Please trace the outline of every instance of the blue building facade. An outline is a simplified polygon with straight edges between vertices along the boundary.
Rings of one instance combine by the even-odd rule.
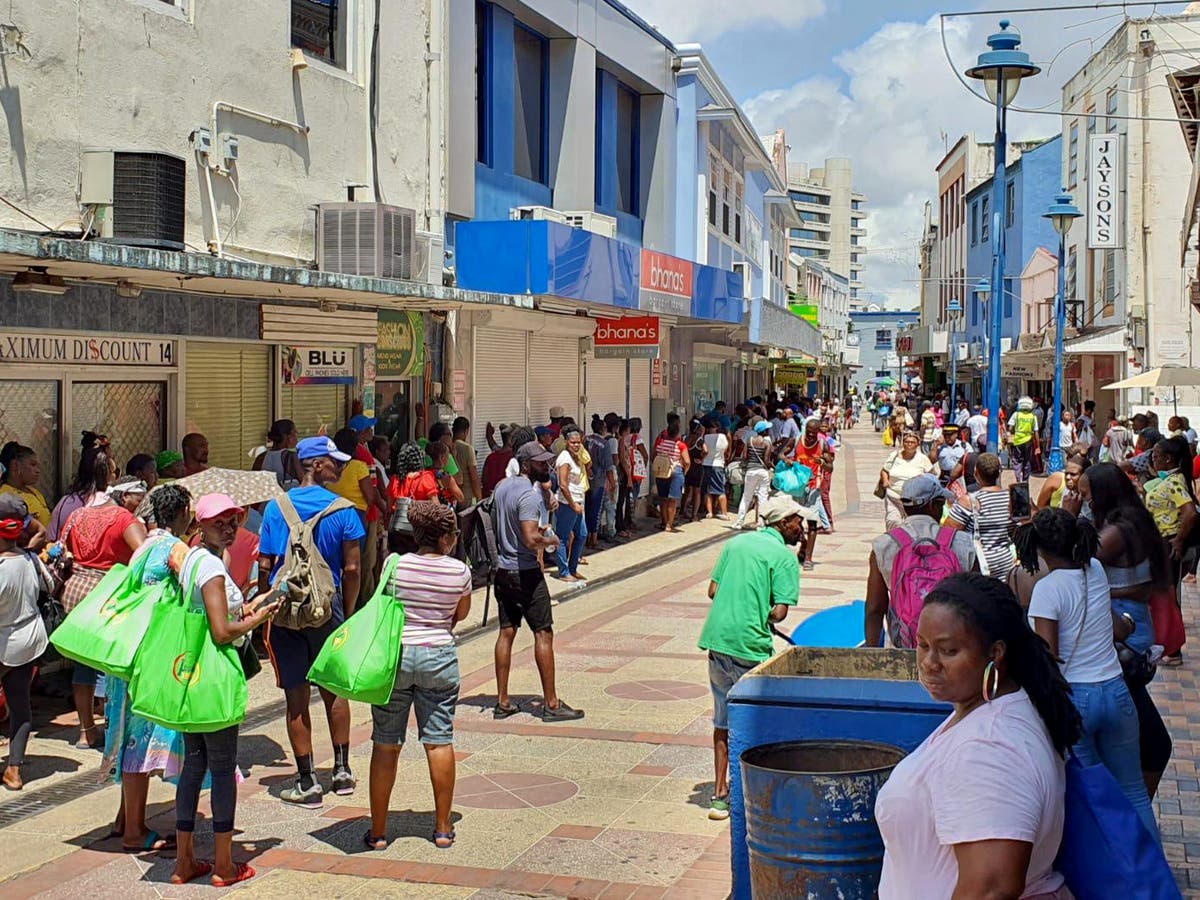
[[[903,359],[897,344],[900,332],[917,324],[920,318],[920,311],[897,311],[887,310],[853,311],[849,313],[850,329],[847,338],[847,345],[859,347],[859,368],[851,375],[850,382],[860,395],[867,393],[873,382],[883,378],[893,378],[899,383],[904,383]]]
[[[1005,224],[1006,266],[1004,292],[999,300],[1003,305],[1002,337],[1008,339],[1016,348],[1022,325],[1021,302],[1021,275],[1039,246],[1055,252],[1058,245],[1058,237],[1050,221],[1041,217],[1061,188],[1061,136],[1056,136],[1023,152],[1019,159],[1007,168],[1007,212]],[[992,276],[992,233],[995,216],[991,207],[993,179],[989,178],[967,194],[967,281],[969,290],[983,278],[990,283]],[[988,327],[987,308],[971,290],[970,296],[964,299],[964,340],[980,353]],[[997,302],[997,295],[993,289],[990,302]]]

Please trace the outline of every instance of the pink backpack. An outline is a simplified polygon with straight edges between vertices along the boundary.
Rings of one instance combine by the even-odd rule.
[[[893,646],[904,648],[915,648],[918,619],[926,596],[937,584],[947,577],[962,572],[962,566],[952,547],[955,530],[941,526],[935,540],[924,538],[916,540],[901,526],[889,534],[900,546],[892,568],[891,591],[888,613],[888,629]]]

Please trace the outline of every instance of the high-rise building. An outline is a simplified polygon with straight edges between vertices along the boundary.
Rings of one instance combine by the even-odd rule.
[[[803,164],[797,165],[795,173],[789,172],[789,195],[802,221],[802,227],[791,229],[789,235],[790,252],[804,258],[814,258],[824,263],[831,271],[848,279],[852,301],[858,299],[860,290],[864,288],[863,276],[867,251],[866,207],[867,197],[854,189],[851,160],[844,158],[832,158],[825,161],[824,167],[810,170]]]

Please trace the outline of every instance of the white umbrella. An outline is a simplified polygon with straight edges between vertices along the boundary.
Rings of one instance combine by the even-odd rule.
[[[1146,371],[1126,379],[1103,386],[1103,390],[1122,390],[1138,388],[1200,386],[1200,369],[1194,367],[1174,366],[1165,366]],[[1173,391],[1175,410],[1177,414],[1177,395]]]

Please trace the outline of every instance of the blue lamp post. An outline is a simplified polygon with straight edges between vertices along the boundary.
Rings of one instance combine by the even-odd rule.
[[[1059,237],[1056,306],[1055,358],[1052,441],[1048,456],[1048,467],[1050,472],[1061,472],[1064,467],[1063,453],[1060,444],[1061,415],[1064,392],[1063,348],[1066,319],[1065,287],[1066,237],[1074,220],[1083,214],[1073,203],[1073,197],[1064,188],[1042,217],[1050,219]]]
[[[992,187],[993,201],[992,245],[993,253],[993,280],[998,300],[1004,290],[1005,262],[1006,183],[1006,110],[1015,98],[1022,79],[1037,74],[1041,69],[1033,64],[1028,54],[1020,50],[1020,33],[1009,29],[1010,21],[1000,20],[1000,31],[989,36],[987,43],[990,49],[978,56],[977,64],[965,72],[966,76],[983,81],[986,93],[995,106],[996,121],[994,178]],[[995,301],[990,309],[989,326],[990,341],[989,354],[988,402],[989,416],[987,442],[989,452],[998,452],[999,442],[1001,347],[1003,303]]]
[[[985,278],[981,277],[971,290],[975,295],[981,307],[983,317],[986,324],[989,309],[988,302],[990,294],[990,282]],[[989,386],[990,382],[990,370],[985,369],[982,376],[982,386],[985,399],[990,396]],[[983,352],[988,355],[991,341],[985,332],[982,342]]]
[[[950,390],[950,419],[953,423],[957,411],[956,376],[956,346],[955,339],[957,318],[962,309],[961,303],[958,297],[953,297],[948,301],[947,309],[949,324],[948,338],[949,342]]]

